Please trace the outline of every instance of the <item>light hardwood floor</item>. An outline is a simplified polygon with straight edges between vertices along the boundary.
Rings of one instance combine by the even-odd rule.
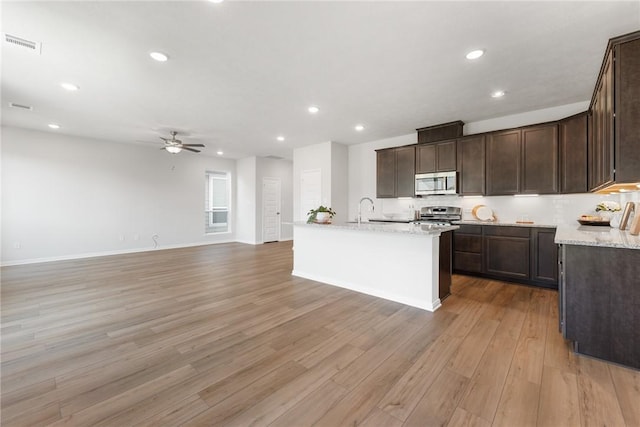
[[[573,354],[557,330],[557,292],[456,275],[452,295],[435,314],[292,276],[291,242],[258,245],[228,244],[2,268],[2,426],[63,425],[90,426],[226,425],[317,426],[640,426],[640,373]]]

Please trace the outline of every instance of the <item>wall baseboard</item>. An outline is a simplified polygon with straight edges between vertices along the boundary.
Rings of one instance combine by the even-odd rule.
[[[249,243],[232,239],[213,242],[202,242],[187,244],[165,245],[154,248],[142,248],[123,250],[113,251],[95,252],[52,257],[35,258],[5,262],[0,263],[0,267],[4,267],[22,265],[51,262],[73,260],[127,254],[145,252],[149,252],[161,250],[175,249],[191,247],[213,245],[227,243]]]

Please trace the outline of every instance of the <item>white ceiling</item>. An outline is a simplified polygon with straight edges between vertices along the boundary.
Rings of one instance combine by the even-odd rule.
[[[229,158],[272,155],[291,157],[293,148],[329,141],[352,144],[412,133],[416,128],[456,120],[470,122],[590,99],[608,38],[640,29],[640,2],[591,1],[553,2],[398,2],[315,2],[227,1],[217,4],[206,1],[2,2],[2,32],[43,43],[41,56],[2,44],[2,124],[120,142],[148,141],[150,150],[174,129],[186,135],[184,143],[206,143],[205,155],[222,149]],[[153,62],[147,54],[155,49],[171,56],[167,63]],[[486,49],[486,54],[474,63],[465,58],[466,52],[478,48]],[[73,82],[81,88],[72,94],[60,88],[59,82]],[[8,102],[33,106],[33,112],[8,107]],[[503,99],[491,99],[490,93],[500,88],[508,92]],[[313,103],[321,108],[314,117],[306,110]],[[56,132],[47,128],[48,122],[62,125]],[[353,127],[360,122],[367,128],[358,134]],[[275,141],[278,134],[287,137],[284,142]]]

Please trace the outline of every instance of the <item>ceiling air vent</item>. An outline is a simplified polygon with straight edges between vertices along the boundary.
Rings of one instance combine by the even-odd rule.
[[[42,54],[41,53],[41,43],[28,40],[15,36],[3,32],[4,40],[5,44],[11,46],[18,47],[29,51],[38,55]]]
[[[265,157],[265,158],[277,160],[281,160],[285,158],[279,156],[273,155],[268,155],[266,156]]]
[[[9,102],[9,106],[13,108],[15,108],[27,110],[31,111],[34,108],[31,106],[24,105],[22,104],[18,104],[13,102]]]

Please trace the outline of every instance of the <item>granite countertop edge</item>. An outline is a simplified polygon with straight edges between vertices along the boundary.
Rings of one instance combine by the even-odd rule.
[[[628,230],[623,231],[615,228],[598,226],[574,226],[565,225],[563,226],[558,226],[554,240],[556,244],[583,246],[604,247],[640,250],[640,236],[634,236],[630,234]]]
[[[403,223],[376,223],[364,222],[360,224],[356,223],[337,223],[323,224],[300,222],[295,222],[294,226],[303,226],[307,227],[347,230],[402,234],[433,236],[439,235],[443,232],[455,230],[460,227],[456,225],[441,227],[436,227],[425,225],[419,225]]]
[[[495,226],[507,226],[518,227],[541,228],[555,228],[559,226],[550,224],[528,223],[523,223],[491,221],[469,220],[461,220],[459,221],[453,221],[453,224],[460,225],[472,225]]]

